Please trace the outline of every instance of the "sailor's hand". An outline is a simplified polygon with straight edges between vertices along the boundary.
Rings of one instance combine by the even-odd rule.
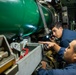
[[[45,61],[41,61],[42,67],[44,69],[46,69],[47,63]]]
[[[47,48],[53,47],[55,44],[54,42],[47,42],[39,41],[40,44],[47,44]]]

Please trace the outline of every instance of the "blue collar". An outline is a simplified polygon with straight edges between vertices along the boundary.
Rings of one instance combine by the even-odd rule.
[[[64,68],[66,68],[69,69],[67,68],[76,69],[76,63],[72,63],[74,64],[69,64]]]

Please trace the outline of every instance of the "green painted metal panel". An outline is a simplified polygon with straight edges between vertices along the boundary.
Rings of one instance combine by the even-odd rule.
[[[0,0],[0,31],[1,33],[8,32],[6,33],[11,32],[18,33],[22,32],[24,35],[25,36],[29,35],[41,29],[42,27],[43,29],[43,24],[39,10],[37,4],[35,0]],[[43,11],[47,24],[51,23],[52,19],[52,15],[48,9],[47,7],[42,6]]]

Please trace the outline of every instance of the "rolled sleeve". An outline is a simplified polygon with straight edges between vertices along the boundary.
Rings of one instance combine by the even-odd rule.
[[[61,47],[58,53],[59,57],[63,57],[65,49],[66,48]]]
[[[61,47],[59,51],[60,52],[58,52],[56,57],[57,61],[62,61],[63,59],[63,57],[65,49],[64,47]]]
[[[52,70],[47,70],[40,68],[42,69],[39,69],[37,73],[39,73],[36,75],[53,75],[53,70],[51,69]]]
[[[40,68],[37,73],[39,73],[36,75],[47,75],[47,70]]]

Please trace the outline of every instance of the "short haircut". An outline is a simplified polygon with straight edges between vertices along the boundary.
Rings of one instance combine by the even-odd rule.
[[[55,27],[58,28],[62,27],[62,23],[60,22],[56,22],[52,25],[51,29]]]

